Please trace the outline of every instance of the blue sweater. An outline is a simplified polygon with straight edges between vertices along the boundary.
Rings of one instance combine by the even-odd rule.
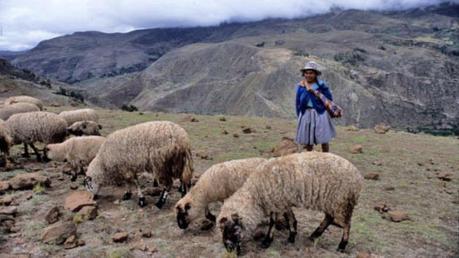
[[[317,98],[314,94],[307,91],[306,87],[302,87],[298,82],[296,92],[296,113],[298,118],[300,113],[304,113],[308,106],[308,102],[310,105],[312,102],[312,107],[321,115],[326,109],[324,105],[321,100]],[[324,81],[318,80],[313,86],[313,88],[317,89],[326,97],[333,102],[333,98],[330,90]]]

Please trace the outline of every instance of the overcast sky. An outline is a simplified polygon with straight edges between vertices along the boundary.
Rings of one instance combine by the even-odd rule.
[[[19,50],[30,49],[43,40],[78,31],[86,31],[93,30],[107,32],[125,32],[137,29],[163,27],[215,25],[227,21],[252,21],[272,17],[290,18],[308,16],[327,12],[333,6],[345,9],[376,9],[380,10],[395,9],[403,9],[447,2],[440,0],[302,0],[183,0],[176,1],[170,0],[30,0],[0,0],[0,50]],[[449,2],[459,2],[459,0],[454,0]]]

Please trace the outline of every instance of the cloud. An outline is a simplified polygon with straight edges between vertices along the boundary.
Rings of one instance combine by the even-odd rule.
[[[62,35],[80,31],[125,32],[137,29],[164,27],[183,27],[216,25],[222,22],[235,21],[253,21],[268,18],[291,18],[308,16],[327,12],[332,7],[347,9],[379,10],[402,9],[424,6],[446,2],[442,0],[350,0],[346,1],[336,0],[211,0],[183,0],[179,1],[165,0],[71,0],[0,0],[0,50],[22,50],[32,48],[40,41]]]

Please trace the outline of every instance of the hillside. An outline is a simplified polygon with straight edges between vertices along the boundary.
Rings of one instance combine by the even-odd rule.
[[[388,257],[457,257],[459,253],[456,244],[459,240],[459,194],[459,161],[454,154],[459,152],[459,146],[457,137],[442,137],[393,131],[383,134],[376,134],[373,130],[363,129],[358,131],[345,127],[338,127],[338,138],[331,143],[331,151],[352,161],[367,179],[353,218],[349,245],[345,254],[334,252],[341,236],[341,229],[331,226],[316,243],[310,243],[306,238],[321,221],[323,214],[299,209],[294,210],[298,219],[299,233],[295,244],[286,244],[287,231],[276,231],[273,244],[268,250],[262,250],[254,240],[246,245],[247,257],[302,257],[306,255],[314,257],[352,257],[364,253]],[[0,181],[35,172],[50,179],[50,187],[42,186],[27,190],[9,190],[0,197],[0,211],[16,208],[12,232],[8,232],[8,215],[1,215],[0,253],[15,255],[83,257],[222,257],[226,255],[218,230],[206,232],[199,230],[199,224],[183,232],[176,226],[174,203],[181,197],[175,186],[166,205],[161,211],[152,207],[157,198],[153,189],[147,197],[148,206],[141,210],[136,203],[136,198],[126,201],[121,200],[125,187],[108,187],[103,189],[97,203],[97,216],[89,221],[63,207],[67,196],[78,190],[84,190],[81,176],[76,183],[70,182],[70,176],[62,173],[68,169],[63,163],[53,162],[42,164],[20,157],[21,148],[17,145],[12,152],[18,163],[13,171],[0,172]],[[200,174],[213,164],[233,159],[257,156],[271,157],[272,149],[277,146],[283,137],[293,137],[295,130],[295,121],[291,119],[267,118],[239,116],[213,116],[161,113],[131,113],[98,108],[104,135],[121,128],[141,122],[155,120],[168,120],[176,122],[186,129],[191,138],[196,175]],[[78,246],[47,244],[42,242],[42,235],[48,225],[45,217],[54,206],[61,212],[57,220],[76,222]],[[410,219],[392,223],[388,212],[377,212],[374,207],[382,207],[408,214]],[[128,232],[128,240],[115,244],[111,238],[118,232]],[[357,144],[363,145],[363,153],[353,155],[350,150]],[[71,107],[47,108],[51,111],[56,112]],[[212,205],[211,210],[218,215],[219,205]],[[251,128],[251,133],[242,133],[243,128]],[[12,204],[4,205],[8,198]]]
[[[96,32],[81,32],[41,42],[36,48],[18,55],[12,60],[13,64],[56,79],[72,83],[72,88],[82,91],[93,103],[106,107],[119,107],[124,104],[135,105],[141,110],[214,114],[252,115],[289,118],[293,117],[293,85],[300,79],[298,70],[306,60],[316,60],[325,67],[324,79],[328,81],[334,91],[336,102],[345,108],[346,114],[338,123],[370,127],[382,121],[404,130],[459,134],[458,104],[459,90],[459,38],[458,27],[459,5],[444,4],[439,6],[396,12],[385,12],[346,10],[335,10],[327,14],[293,20],[273,19],[248,23],[234,23],[211,27],[151,29],[111,34]]]

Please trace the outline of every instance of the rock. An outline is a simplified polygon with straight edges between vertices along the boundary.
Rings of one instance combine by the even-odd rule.
[[[451,181],[452,179],[452,174],[447,172],[439,172],[441,173],[437,173],[437,178],[444,181]]]
[[[113,242],[117,243],[121,242],[125,242],[128,238],[128,233],[126,232],[117,232],[119,233],[115,233],[112,238]]]
[[[9,182],[7,181],[0,181],[0,193],[2,193],[8,190],[9,190],[10,186]]]
[[[65,242],[67,238],[71,237],[72,235],[76,235],[76,231],[77,229],[74,223],[70,222],[59,222],[45,228],[42,235],[42,240],[44,243],[53,244],[61,244]]]
[[[55,206],[54,207],[50,209],[47,213],[45,217],[45,221],[46,220],[48,224],[52,224],[57,222],[59,220],[60,214],[59,207]]]
[[[140,241],[133,243],[130,247],[131,250],[135,250],[133,249],[139,250],[144,252],[148,250],[148,248],[144,241],[141,239]]]
[[[356,257],[357,258],[369,258],[373,257],[371,255],[371,253],[367,252],[359,252]]]
[[[389,211],[392,209],[389,206],[384,203],[382,203],[377,205],[373,208],[380,213],[384,213]]]
[[[233,135],[234,138],[239,138],[239,135],[235,133]]]
[[[225,117],[221,117],[220,116],[219,121],[224,121],[222,122],[227,121]]]
[[[4,197],[0,198],[0,205],[6,206],[10,205],[13,201],[13,197],[10,195],[6,195],[8,196],[2,196]]]
[[[349,126],[345,129],[348,131],[355,131],[353,132],[358,131],[361,130],[357,127],[353,125]]]
[[[376,166],[382,166],[383,165],[382,161],[378,160],[374,161],[371,163]]]
[[[393,222],[401,222],[406,220],[410,220],[410,218],[408,214],[406,212],[398,210],[394,210],[392,211],[388,211],[386,216],[384,217],[387,219]]]
[[[270,130],[273,128],[269,125],[266,125],[265,129]]]
[[[35,185],[39,183],[45,186],[49,187],[51,182],[50,182],[49,178],[43,175],[39,172],[36,172],[32,173],[26,173],[17,175],[8,181],[12,189],[17,190],[32,189]]]
[[[213,159],[210,155],[201,153],[196,153],[196,156],[199,157],[204,160],[213,160]]]
[[[363,153],[363,146],[359,144],[358,145],[354,145],[351,149],[351,153],[354,154],[358,154]]]
[[[152,236],[152,235],[151,231],[144,231],[146,232],[141,232],[141,236],[145,238],[151,238]]]
[[[383,123],[379,123],[381,124],[377,124],[374,128],[374,131],[379,134],[384,134],[388,132],[391,128],[392,127]]]
[[[286,137],[282,137],[281,141],[271,150],[272,154],[273,157],[277,157],[286,155],[294,153],[296,153],[298,149],[296,144],[292,138]]]
[[[81,210],[77,213],[80,214],[83,220],[92,220],[96,218],[98,214],[97,209],[97,207],[93,206],[85,206],[81,208]]]
[[[74,212],[79,211],[82,207],[87,206],[95,206],[96,204],[97,203],[93,200],[93,196],[92,193],[85,191],[77,191],[73,192],[65,199],[64,208],[70,210]]]
[[[386,191],[394,191],[395,189],[395,187],[391,186],[387,186],[383,189]]]
[[[249,128],[245,128],[241,131],[245,134],[248,134],[256,132],[255,131],[255,130],[248,127]]]
[[[78,246],[78,241],[75,235],[72,235],[66,239],[64,243],[64,248],[66,249],[70,249],[74,248]]]
[[[73,183],[71,184],[70,185],[70,189],[73,190],[77,190],[79,186],[77,185],[79,184]]]
[[[222,134],[226,135],[230,133],[226,130],[224,130],[223,129]]]
[[[8,207],[4,207],[0,208],[0,215],[8,215],[15,216],[17,212],[17,207],[15,206],[10,206]]]
[[[365,175],[364,174],[364,178],[368,180],[379,180],[379,174],[377,173],[369,173]]]

